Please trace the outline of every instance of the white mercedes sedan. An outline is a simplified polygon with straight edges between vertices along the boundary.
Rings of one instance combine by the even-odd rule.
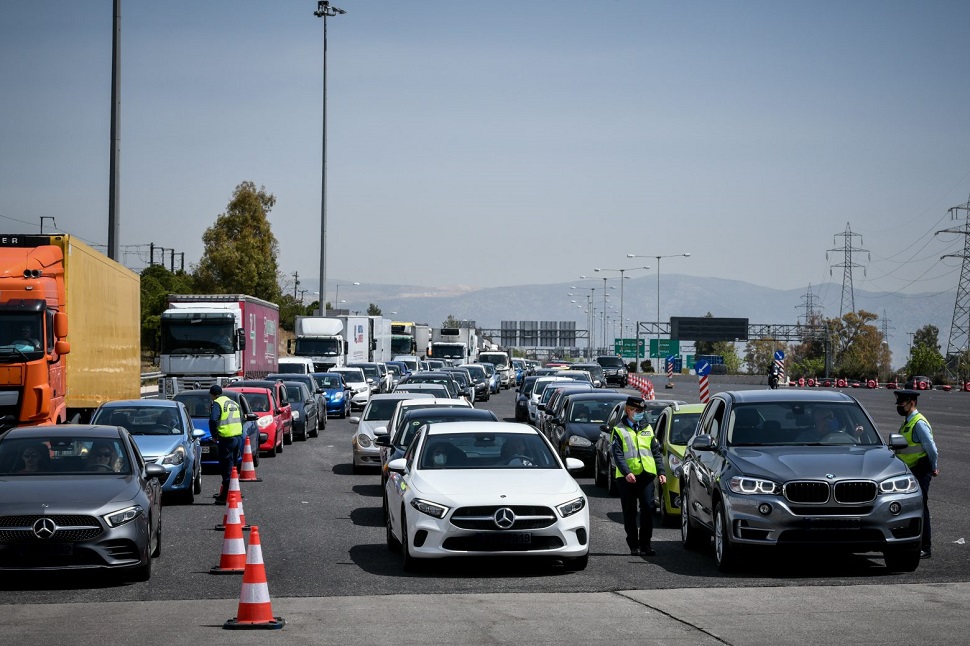
[[[582,461],[569,457],[564,464],[544,436],[529,425],[503,422],[438,423],[422,428],[403,456],[388,463],[390,476],[385,486],[388,504],[387,543],[390,550],[401,550],[404,570],[415,570],[419,560],[461,556],[542,556],[559,558],[567,569],[584,570],[588,561],[590,524],[587,498],[569,471],[583,468]]]

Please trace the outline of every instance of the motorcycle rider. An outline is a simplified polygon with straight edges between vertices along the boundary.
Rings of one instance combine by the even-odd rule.
[[[769,367],[768,372],[768,381],[770,389],[777,389],[779,384],[780,374],[780,367],[776,362],[772,361]]]

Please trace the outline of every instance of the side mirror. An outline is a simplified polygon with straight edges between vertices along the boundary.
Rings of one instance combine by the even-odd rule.
[[[254,413],[249,413],[245,415],[245,420],[248,421],[257,421],[259,418],[258,414]]]
[[[146,465],[146,478],[160,480],[164,478],[167,478],[168,474],[167,470],[163,466],[154,463]]]
[[[239,350],[241,351],[246,349],[246,339],[245,330],[242,328],[238,328],[236,332],[237,344]]]
[[[399,473],[403,473],[406,468],[407,462],[405,458],[398,458],[389,462],[387,465],[388,470],[394,472]]]
[[[194,439],[199,439],[205,436],[206,432],[204,430],[200,429],[193,429],[192,433],[191,434]]]
[[[567,470],[571,471],[575,471],[580,470],[584,468],[584,463],[580,460],[576,458],[571,457],[567,457],[565,461]]]
[[[908,443],[903,435],[895,433],[891,433],[889,437],[889,447],[894,451],[898,451],[907,448]]]
[[[714,448],[713,438],[707,434],[700,434],[691,439],[689,443],[690,448],[696,451],[712,451]]]
[[[374,432],[375,436],[387,436],[388,432],[387,428],[382,426],[383,427],[376,427],[373,432]]]
[[[386,447],[391,447],[389,434],[385,434],[381,435],[376,435],[374,442],[375,446]]]

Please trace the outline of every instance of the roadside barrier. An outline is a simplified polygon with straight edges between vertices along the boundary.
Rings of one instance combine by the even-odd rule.
[[[873,379],[871,379],[867,381],[867,387],[870,389],[874,389],[878,387],[878,386],[877,382]]]
[[[706,403],[710,401],[709,380],[707,375],[703,375],[699,377],[699,399],[701,403]]]
[[[231,495],[227,497],[227,502],[230,506],[225,523],[223,546],[219,564],[210,569],[209,574],[242,574],[247,566],[247,558],[243,535],[242,523],[239,516],[238,500]]]
[[[271,602],[262,555],[258,526],[253,526],[248,550],[245,560],[245,569],[236,617],[225,622],[222,628],[227,629],[281,629],[285,624],[283,617],[273,617]]]
[[[239,476],[239,481],[254,482],[260,482],[263,480],[257,477],[251,444],[248,435],[245,440],[241,469]]]
[[[965,383],[964,382],[963,389],[966,392],[970,392],[970,381],[969,381]]]
[[[809,378],[807,381],[807,386],[810,387],[814,387],[816,382],[814,378]]]

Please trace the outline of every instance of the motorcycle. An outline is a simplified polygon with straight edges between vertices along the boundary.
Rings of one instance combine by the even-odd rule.
[[[769,389],[775,390],[779,387],[779,375],[774,372],[769,375],[768,380]]]

